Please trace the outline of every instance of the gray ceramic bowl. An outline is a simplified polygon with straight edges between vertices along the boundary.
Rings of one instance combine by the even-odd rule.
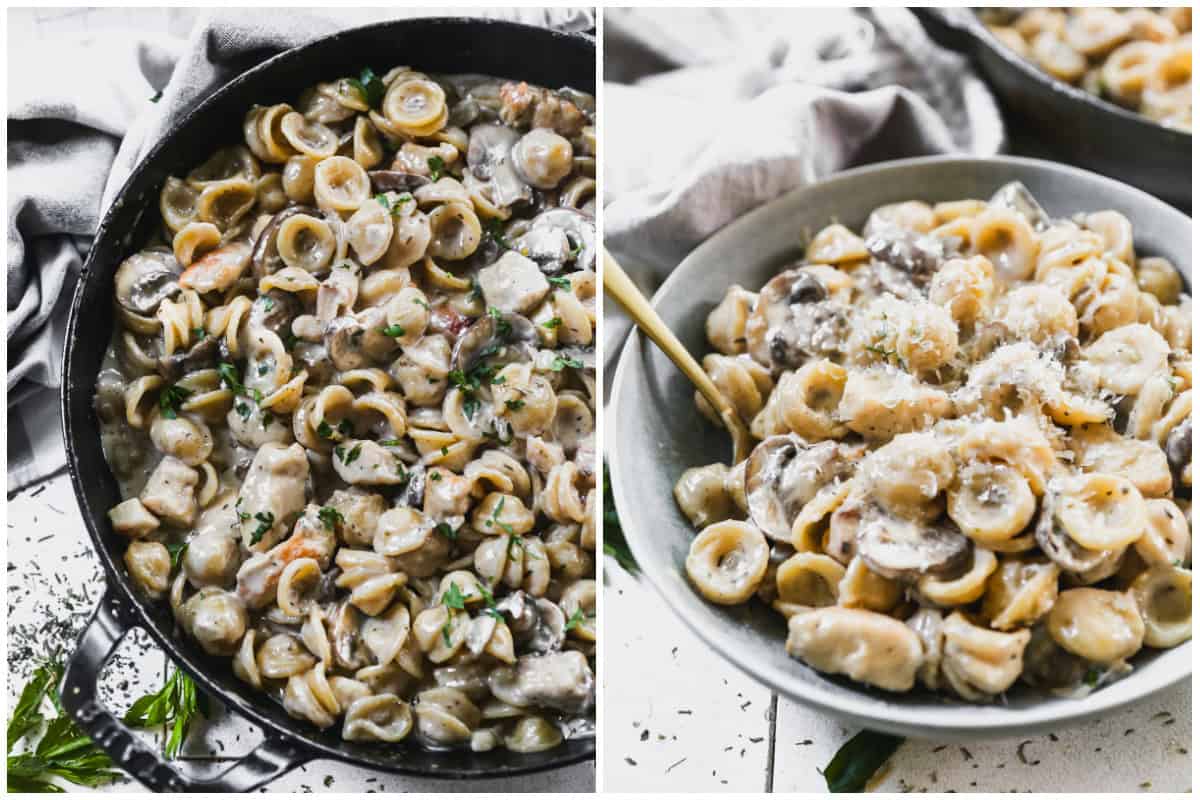
[[[753,677],[792,698],[861,726],[913,736],[947,739],[1008,735],[1060,728],[1128,705],[1187,678],[1191,673],[1192,643],[1163,652],[1145,651],[1135,658],[1133,674],[1082,699],[1051,698],[1018,684],[1007,694],[1007,704],[972,705],[921,692],[897,696],[818,673],[785,654],[786,627],[781,616],[757,603],[730,609],[705,602],[687,581],[682,568],[694,533],[673,500],[673,483],[686,468],[729,459],[729,445],[725,434],[703,421],[694,410],[691,385],[646,338],[634,334],[626,344],[615,377],[610,414],[615,452],[610,454],[615,500],[626,535],[640,566],[676,613],[717,652]],[[834,218],[856,230],[875,206],[910,199],[930,201],[987,197],[1007,181],[1022,180],[1052,215],[1065,216],[1078,211],[1117,209],[1132,221],[1138,253],[1165,256],[1178,265],[1191,285],[1191,219],[1153,197],[1101,176],[1049,162],[1012,158],[967,159],[937,157],[890,162],[844,172],[820,184],[799,189],[735,221],[690,254],[654,296],[654,307],[695,356],[708,351],[704,330],[706,316],[733,282],[755,290],[786,263],[800,255],[801,230],[817,231]]]

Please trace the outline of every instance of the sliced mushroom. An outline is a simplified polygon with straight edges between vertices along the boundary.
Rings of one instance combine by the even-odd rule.
[[[361,368],[369,363],[362,342],[366,330],[362,323],[353,316],[340,316],[332,320],[326,327],[324,335],[324,347],[333,365],[337,370],[344,371]]]
[[[778,541],[790,542],[792,525],[802,508],[813,499],[821,488],[837,479],[847,477],[852,466],[846,457],[847,453],[838,443],[829,441],[810,445],[798,436],[789,434],[769,437],[756,447],[748,460],[745,473],[746,496],[751,519],[767,536]]]
[[[520,135],[513,129],[499,125],[486,124],[473,127],[470,135],[467,157],[468,168],[477,179],[488,184],[492,201],[497,207],[506,208],[518,202],[530,202],[533,196],[532,190],[520,177],[513,166],[511,153],[513,146],[520,140]]]
[[[180,290],[179,279],[182,269],[169,250],[145,250],[126,258],[118,268],[115,278],[115,295],[119,304],[130,311],[145,316],[152,316],[162,301],[176,296]]]
[[[1174,478],[1176,490],[1190,490],[1190,475],[1186,479],[1184,474],[1189,472],[1192,461],[1192,419],[1190,415],[1171,430],[1166,437],[1165,446],[1166,456]]]
[[[158,373],[169,382],[176,382],[186,374],[202,369],[214,367],[221,353],[220,342],[224,341],[211,336],[206,336],[196,341],[187,351],[179,351],[167,356],[161,356],[158,360]]]
[[[368,173],[372,190],[376,194],[389,192],[412,193],[419,189],[432,183],[429,177],[396,170],[373,170]]]
[[[293,293],[271,288],[265,295],[258,298],[252,304],[248,320],[250,327],[268,330],[281,337],[290,332],[292,322],[303,310],[302,305]]]
[[[338,666],[347,670],[354,671],[366,666],[370,663],[370,655],[362,639],[361,630],[363,621],[361,612],[347,601],[337,606],[329,620],[333,654]]]
[[[286,267],[278,252],[277,239],[280,227],[285,220],[298,214],[304,214],[319,218],[322,212],[309,206],[292,206],[275,214],[261,231],[251,250],[250,261],[254,276],[259,279]]]
[[[572,208],[554,208],[542,212],[534,218],[530,227],[515,243],[517,249],[535,262],[544,273],[551,274],[561,271],[572,261],[577,269],[594,271],[596,255],[595,234],[595,222],[591,217]]]
[[[1036,541],[1043,552],[1065,572],[1083,574],[1100,568],[1113,559],[1113,552],[1108,550],[1092,551],[1084,548],[1072,539],[1058,521],[1056,513],[1057,499],[1053,493],[1044,496],[1041,512],[1035,530]]]
[[[746,325],[746,335],[749,353],[757,362],[776,370],[799,367],[810,358],[839,356],[842,344],[849,335],[848,309],[844,303],[831,298],[829,290],[811,267],[785,270],[770,280],[760,292],[755,308]]]
[[[857,553],[874,572],[887,578],[913,580],[921,576],[930,575],[949,577],[960,575],[971,564],[972,542],[951,522],[944,520],[927,523],[899,518],[888,514],[878,507],[874,507],[864,514],[857,533]]]
[[[475,321],[456,342],[452,355],[453,368],[466,372],[487,358],[496,365],[532,359],[538,340],[538,334],[532,322],[522,315],[506,312],[497,314],[486,314]]]
[[[925,283],[956,250],[952,242],[939,237],[897,227],[887,227],[866,239],[866,249],[874,259],[903,273],[919,285]]]

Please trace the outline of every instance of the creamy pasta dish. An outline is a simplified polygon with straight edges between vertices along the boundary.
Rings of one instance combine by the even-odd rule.
[[[685,471],[674,489],[679,507],[698,530],[684,568],[700,595],[717,604],[767,603],[787,619],[786,652],[815,669],[898,693],[921,687],[976,702],[999,697],[1018,680],[1053,694],[1086,692],[1131,670],[1129,659],[1144,648],[1170,648],[1191,638],[1190,497],[1192,478],[1191,300],[1176,268],[1164,258],[1137,255],[1130,220],[1109,209],[1052,219],[1021,184],[1009,184],[988,201],[906,202],[875,209],[859,233],[834,223],[812,237],[802,261],[778,273],[756,293],[733,285],[706,320],[710,352],[702,365],[746,421],[757,443],[748,459],[733,465],[714,464]],[[713,412],[697,393],[698,410],[715,422]]]
[[[1002,43],[1049,75],[1148,117],[1164,125],[1190,131],[1192,124],[1192,61],[1191,10],[1189,6],[1156,9],[1138,8],[1117,9],[1094,7],[1063,9],[1041,7],[1023,10],[987,9],[981,12],[991,31]]]
[[[595,109],[590,95],[474,76],[434,76],[401,67],[315,85],[290,104],[253,107],[243,119],[243,139],[162,186],[159,234],[115,271],[115,336],[95,391],[105,453],[126,499],[109,512],[114,532],[130,540],[123,560],[135,587],[172,608],[180,632],[212,655],[228,658],[238,678],[280,702],[291,716],[355,741],[398,742],[410,736],[428,746],[535,752],[592,732],[596,626],[595,539]]]

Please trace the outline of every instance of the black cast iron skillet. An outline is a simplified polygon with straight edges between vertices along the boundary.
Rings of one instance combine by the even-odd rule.
[[[918,8],[915,12],[935,42],[971,57],[1006,109],[1011,137],[1034,140],[1057,160],[1098,172],[1135,186],[1189,213],[1191,206],[1191,168],[1192,138],[1189,133],[1163,126],[1141,115],[1104,100],[1046,74],[1002,44],[988,30],[970,9],[960,8]]]
[[[521,80],[554,88],[565,86],[595,93],[595,42],[591,36],[566,34],[505,22],[469,19],[398,20],[349,30],[278,54],[237,77],[198,105],[151,152],[128,179],[99,228],[73,299],[64,356],[62,411],[69,471],[88,531],[107,576],[106,592],[67,667],[62,694],[64,706],[80,726],[134,777],[155,791],[248,791],[314,758],[329,758],[389,772],[444,778],[505,777],[564,766],[595,757],[594,738],[568,740],[558,748],[536,754],[519,754],[500,749],[480,754],[464,750],[432,751],[410,740],[395,746],[342,741],[337,727],[324,731],[288,716],[278,703],[234,677],[229,659],[209,657],[194,642],[175,636],[173,616],[165,605],[145,601],[134,592],[120,564],[125,543],[112,531],[105,512],[120,500],[117,485],[102,454],[98,421],[93,410],[94,385],[113,326],[113,275],[120,261],[135,250],[158,220],[158,191],[168,175],[185,173],[220,146],[241,141],[241,120],[250,105],[292,101],[304,87],[339,76],[356,74],[368,64],[380,73],[401,62],[433,73],[473,73]],[[199,779],[142,742],[99,699],[96,685],[99,674],[123,638],[136,627],[145,628],[161,648],[209,694],[262,729],[266,737],[255,750],[216,778]]]

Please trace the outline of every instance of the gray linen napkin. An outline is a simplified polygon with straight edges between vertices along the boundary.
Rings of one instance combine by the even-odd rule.
[[[384,19],[421,16],[486,16],[569,30],[584,30],[595,26],[593,10],[568,8],[470,9],[443,8],[409,9],[245,9],[222,9],[199,19],[186,37],[112,32],[45,41],[9,42],[9,71],[8,216],[7,235],[8,349],[8,490],[9,494],[61,468],[65,462],[56,400],[67,307],[91,238],[107,206],[140,160],[187,109],[242,71],[283,50],[338,30]]]
[[[901,157],[957,152],[983,155],[997,153],[1004,144],[1004,130],[996,103],[964,58],[934,45],[911,12],[900,8],[867,10],[730,9],[626,9],[606,11],[604,33],[604,225],[606,245],[645,292],[652,292],[688,253],[724,225],[773,198],[851,166]],[[610,379],[630,323],[613,302],[605,304],[605,362]]]

